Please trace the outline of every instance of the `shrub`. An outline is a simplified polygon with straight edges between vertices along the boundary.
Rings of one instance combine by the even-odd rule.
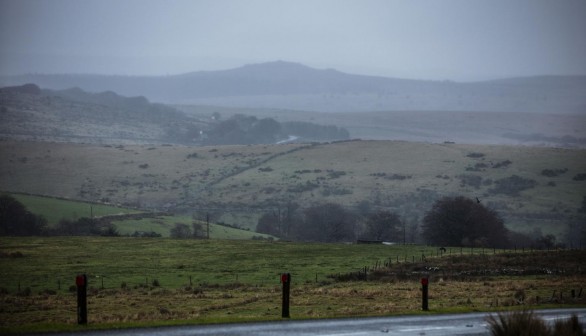
[[[468,185],[473,187],[477,189],[481,187],[482,181],[482,177],[477,175],[459,175],[458,178],[459,178],[461,182],[461,186],[464,187]]]
[[[350,189],[338,187],[326,187],[321,191],[322,196],[326,197],[334,195],[344,195],[353,194],[353,191]]]
[[[346,175],[346,172],[344,171],[340,171],[328,170],[328,177],[331,179],[335,179],[340,177]]]
[[[287,190],[289,192],[295,192],[299,193],[313,190],[320,187],[319,186],[319,185],[315,183],[308,181],[307,180],[305,184],[301,184],[301,183],[294,186],[289,187]]]
[[[384,176],[385,179],[392,180],[401,180],[410,179],[413,177],[410,175],[393,174],[391,175]]]
[[[505,178],[497,180],[494,182],[496,186],[489,191],[495,194],[504,194],[513,196],[517,196],[522,191],[533,188],[538,184],[535,180],[523,178],[517,175],[512,175],[512,176]]]
[[[485,154],[477,152],[472,152],[465,156],[472,158],[481,158],[485,156]]]
[[[546,169],[542,170],[541,175],[548,177],[556,177],[563,174],[569,170],[566,168],[562,169]]]
[[[580,173],[576,175],[573,178],[573,180],[578,181],[582,181],[586,180],[586,173]]]
[[[502,161],[493,165],[493,168],[503,168],[508,166],[513,163],[511,162],[513,161],[507,160],[503,161]]]

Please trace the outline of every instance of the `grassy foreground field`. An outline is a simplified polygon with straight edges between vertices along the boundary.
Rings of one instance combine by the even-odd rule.
[[[291,314],[293,318],[315,318],[419,313],[421,305],[419,278],[430,273],[430,308],[432,312],[458,312],[506,309],[517,307],[547,307],[572,304],[585,305],[584,294],[581,290],[586,277],[581,269],[585,251],[515,252],[471,250],[449,249],[444,256],[437,256],[437,249],[431,247],[339,244],[319,244],[255,241],[216,241],[133,238],[0,238],[0,332],[75,330],[76,312],[75,293],[70,290],[78,273],[87,273],[89,280],[89,328],[110,328],[128,326],[263,320],[280,320],[281,291],[278,274],[286,271],[292,274]],[[369,281],[339,281],[328,276],[333,275],[340,279],[350,272],[364,271],[366,266]],[[536,266],[538,270],[521,275],[504,269],[523,270],[524,265]]]

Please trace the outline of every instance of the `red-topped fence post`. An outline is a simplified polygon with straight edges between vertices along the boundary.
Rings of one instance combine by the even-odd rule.
[[[428,289],[429,279],[427,278],[423,278],[421,279],[422,291],[422,310],[424,311],[428,311]]]
[[[87,324],[87,277],[84,273],[76,277],[77,295],[77,318],[78,324],[83,325]]]
[[[282,307],[282,318],[290,318],[289,308],[290,300],[290,289],[291,277],[290,273],[285,273],[281,274],[281,282],[283,285]]]

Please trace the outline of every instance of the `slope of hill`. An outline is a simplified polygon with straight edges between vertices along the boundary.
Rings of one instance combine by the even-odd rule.
[[[78,88],[60,91],[42,90],[33,83],[18,87],[0,88],[0,133],[3,137],[57,141],[90,142],[107,143],[144,142],[148,143],[170,141],[179,134],[187,122],[198,122],[175,109],[161,104],[153,104],[143,97],[122,97],[112,92],[88,93]]]
[[[163,146],[107,146],[49,143],[0,141],[0,184],[4,191],[22,192],[120,204],[147,209],[171,210],[188,213],[215,212],[216,220],[254,229],[259,215],[285,207],[293,201],[303,208],[323,202],[334,202],[353,209],[359,205],[396,211],[411,225],[419,222],[435,200],[445,195],[463,195],[472,198],[476,197],[505,216],[507,226],[528,232],[540,227],[544,233],[553,233],[561,237],[570,225],[583,229],[586,170],[585,150],[448,144],[430,144],[394,141],[355,141],[324,144],[301,144],[203,147]]]
[[[330,112],[404,110],[500,111],[514,112],[563,113],[584,113],[586,106],[586,76],[548,76],[507,79],[474,83],[465,83],[413,80],[347,74],[332,69],[320,70],[294,63],[279,61],[267,63],[248,65],[232,70],[195,72],[181,75],[158,77],[106,76],[92,75],[49,75],[33,74],[0,78],[0,85],[17,85],[32,82],[51,89],[62,89],[78,87],[91,92],[114,91],[125,96],[145,96],[152,101],[240,107],[263,107]]]
[[[144,97],[123,97],[111,91],[96,93],[89,93],[77,88],[62,90],[42,90],[35,83],[21,86],[0,88],[0,137],[4,138],[115,144],[144,143],[156,144],[169,143],[193,145],[277,143],[291,138],[306,141],[326,141],[348,139],[350,135],[347,130],[329,124],[321,125],[305,122],[296,122],[280,123],[270,118],[259,119],[254,116],[235,115],[224,120],[213,117],[214,113],[198,116],[188,115],[170,106],[150,102]]]

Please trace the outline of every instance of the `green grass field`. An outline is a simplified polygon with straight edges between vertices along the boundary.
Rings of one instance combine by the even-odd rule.
[[[46,218],[50,226],[55,226],[61,219],[76,220],[82,217],[99,217],[109,215],[113,215],[139,213],[140,211],[132,209],[118,207],[114,206],[76,201],[59,199],[47,197],[19,194],[11,194],[11,196],[18,200],[30,211],[35,214],[40,215]]]
[[[6,256],[20,251],[22,258],[0,258],[2,271],[0,285],[12,292],[20,285],[38,291],[49,289],[56,290],[58,282],[62,283],[61,291],[66,291],[77,273],[88,273],[94,287],[101,286],[102,278],[106,288],[119,288],[121,283],[137,285],[157,279],[165,288],[177,288],[189,284],[189,276],[193,283],[225,284],[239,282],[252,285],[279,284],[279,273],[290,272],[297,283],[314,282],[317,276],[318,281],[326,281],[328,275],[359,270],[366,266],[371,267],[377,263],[390,258],[411,261],[413,256],[419,258],[423,252],[427,255],[434,254],[435,248],[410,245],[405,246],[293,243],[242,240],[238,241],[224,240],[186,240],[158,238],[138,238],[70,237],[32,238],[0,238],[0,250]]]
[[[584,281],[583,272],[576,271],[584,257],[584,251],[517,252],[512,255],[499,250],[492,261],[494,251],[475,250],[471,260],[460,256],[458,248],[440,258],[434,255],[438,250],[432,247],[338,244],[316,244],[283,242],[220,240],[179,240],[160,238],[73,237],[69,238],[2,238],[0,244],[0,333],[81,330],[76,324],[75,286],[75,275],[83,273],[88,274],[89,284],[88,299],[89,325],[83,329],[102,329],[141,326],[280,320],[281,298],[280,273],[292,273],[291,314],[293,319],[421,314],[420,277],[432,271],[430,287],[430,313],[445,313],[554,307],[585,306],[584,297],[572,298],[569,291],[580,289]],[[514,268],[554,265],[572,271],[568,274],[557,273],[520,276],[502,275],[467,275],[458,271],[499,267],[503,261],[525,255]],[[369,267],[370,281],[337,282],[327,275],[361,271],[365,266]],[[389,259],[393,261],[391,268],[371,269]],[[427,254],[427,262],[416,261],[422,253]],[[556,257],[565,262],[558,266]]]
[[[130,219],[118,221],[112,221],[121,235],[132,235],[135,231],[154,232],[161,234],[162,237],[170,237],[170,231],[176,223],[185,224],[191,227],[194,221],[191,216],[179,215],[175,216],[162,216],[155,218],[146,218],[138,220],[134,220]],[[209,234],[211,239],[252,239],[253,237],[262,238],[269,238],[270,236],[265,234],[257,233],[253,231],[225,226],[213,223],[210,223],[210,230]],[[207,234],[207,223],[200,220],[195,221],[201,225],[203,230],[200,234],[205,237]]]
[[[18,194],[10,194],[25,206],[28,210],[37,215],[41,215],[47,219],[50,226],[56,226],[61,219],[76,220],[82,217],[89,217],[93,214],[94,217],[141,213],[139,210],[117,207],[108,205],[75,201],[38,196]],[[185,224],[191,227],[194,220],[191,216],[181,215],[172,215],[168,216],[160,216],[153,218],[133,219],[115,220],[112,222],[116,227],[120,235],[132,235],[135,231],[150,232],[155,232],[159,234],[163,237],[169,237],[171,229],[177,224]],[[269,235],[257,233],[249,230],[241,229],[210,223],[210,230],[209,234],[211,239],[236,239],[269,238]],[[204,230],[203,234],[207,236],[207,223],[200,220],[195,220],[201,225]]]

